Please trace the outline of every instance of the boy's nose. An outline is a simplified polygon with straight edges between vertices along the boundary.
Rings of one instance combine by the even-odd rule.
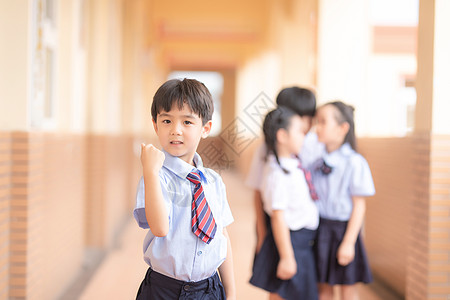
[[[181,135],[182,131],[181,130],[181,125],[177,124],[175,124],[171,127],[171,131],[170,134],[173,135]]]

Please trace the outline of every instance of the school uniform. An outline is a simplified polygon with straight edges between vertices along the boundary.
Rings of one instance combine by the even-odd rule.
[[[224,299],[223,288],[216,271],[226,258],[227,252],[227,240],[223,233],[223,229],[234,221],[227,200],[225,186],[220,176],[211,169],[204,168],[200,156],[196,153],[194,157],[195,167],[165,152],[165,160],[159,174],[161,188],[168,214],[169,222],[169,230],[167,235],[163,237],[156,237],[149,229],[143,244],[144,260],[149,266],[149,270],[139,289],[137,299],[189,299],[193,297],[198,299],[214,299]],[[209,244],[205,243],[192,232],[191,225],[191,205],[193,198],[194,185],[186,177],[192,171],[199,171],[204,194],[213,215],[217,228],[215,235]],[[141,228],[149,228],[145,213],[145,191],[143,178],[141,178],[137,191],[134,217]],[[198,293],[194,297],[193,292]]]
[[[264,210],[268,214],[266,218],[268,233],[259,252],[255,256],[252,278],[251,276],[250,283],[267,291],[278,294],[285,299],[317,299],[317,292],[316,269],[313,248],[316,231],[319,221],[318,211],[311,197],[304,173],[299,167],[299,159],[291,158],[280,158],[280,163],[289,173],[285,173],[277,163],[274,156],[270,156],[264,170],[261,188]],[[276,277],[276,272],[279,260],[279,256],[271,228],[270,217],[274,210],[282,210],[286,223],[290,230],[291,241],[297,265],[297,273],[290,280],[282,280]]]
[[[352,196],[371,196],[375,194],[375,190],[371,173],[367,161],[359,154],[353,150],[349,144],[345,143],[337,150],[331,153],[325,153],[323,157],[312,164],[311,171],[313,180],[319,199],[316,203],[320,213],[320,224],[318,230],[316,246],[317,266],[319,282],[331,284],[353,284],[357,282],[368,283],[372,281],[372,277],[366,253],[361,236],[358,236],[355,247],[355,259],[345,267],[338,264],[336,257],[338,248],[344,236],[346,228],[352,212],[353,206]]]
[[[267,146],[263,143],[257,147],[254,153],[248,175],[245,182],[246,186],[255,190],[260,190],[265,163],[265,159],[267,152]],[[307,168],[320,157],[325,151],[324,145],[318,141],[317,135],[313,131],[306,134],[301,151],[298,155],[301,159],[303,167]]]

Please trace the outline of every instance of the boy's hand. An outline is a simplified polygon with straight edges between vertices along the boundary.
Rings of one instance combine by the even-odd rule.
[[[277,277],[283,280],[288,280],[290,279],[296,274],[297,270],[297,265],[296,261],[294,257],[290,258],[281,258],[278,264],[277,270],[277,274],[276,272]]]
[[[149,172],[155,173],[157,174],[161,168],[163,164],[165,157],[164,153],[155,147],[151,144],[147,144],[142,143],[141,146],[141,161],[144,171],[144,173]]]

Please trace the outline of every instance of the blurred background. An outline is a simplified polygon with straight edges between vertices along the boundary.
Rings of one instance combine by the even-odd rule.
[[[221,173],[228,187],[229,199],[236,222],[229,227],[234,250],[239,299],[259,299],[266,294],[248,285],[254,242],[252,193],[242,185],[255,147],[260,143],[262,117],[271,108],[280,89],[294,85],[314,89],[319,104],[338,99],[354,105],[359,148],[371,166],[377,194],[368,199],[364,235],[375,282],[362,290],[362,299],[450,299],[450,78],[450,0],[250,0],[246,1],[164,0],[0,0],[0,299],[133,299],[146,270],[142,257],[142,243],[145,233],[132,220],[135,190],[140,175],[139,146],[141,142],[157,144],[151,123],[150,106],[155,90],[169,78],[196,78],[204,82],[214,95],[215,107],[213,135],[201,143],[199,151],[207,165]]]

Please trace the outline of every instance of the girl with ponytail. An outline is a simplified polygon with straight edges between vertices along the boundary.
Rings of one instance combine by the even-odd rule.
[[[317,208],[312,198],[306,176],[297,156],[302,146],[305,135],[305,120],[293,111],[283,106],[279,107],[268,113],[264,121],[263,128],[267,152],[261,187],[261,192],[266,219],[268,232],[260,249],[255,256],[253,268],[253,273],[250,283],[265,290],[270,292],[270,299],[317,299],[318,295],[317,289],[316,268],[313,249],[319,218]]]
[[[316,131],[319,142],[324,143],[326,150],[321,158],[312,165],[312,175],[319,199],[316,203],[320,214],[320,224],[318,229],[316,247],[319,294],[321,300],[334,299],[333,286],[340,285],[340,299],[359,299],[356,286],[357,282],[369,283],[373,280],[360,232],[363,224],[365,213],[365,197],[374,195],[375,190],[369,166],[363,156],[356,152],[356,145],[354,115],[354,108],[340,101],[336,101],[325,104],[318,109],[317,116]]]

